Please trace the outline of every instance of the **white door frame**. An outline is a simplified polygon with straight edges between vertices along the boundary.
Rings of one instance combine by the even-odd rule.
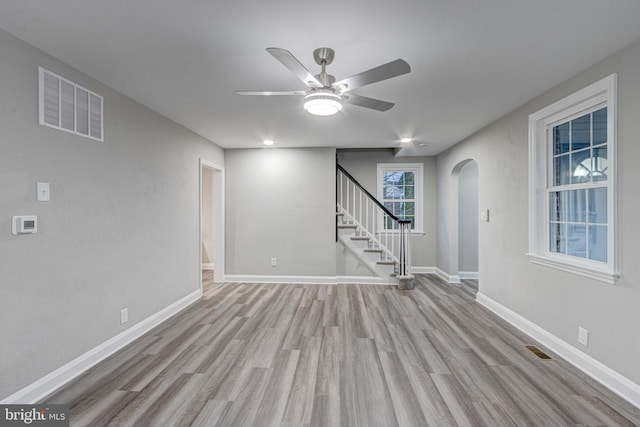
[[[213,257],[215,265],[214,272],[214,282],[223,282],[224,278],[225,258],[224,260],[225,243],[224,226],[225,222],[224,191],[225,186],[224,181],[225,177],[224,172],[224,167],[220,165],[201,158],[199,160],[199,225],[198,252],[199,256],[198,261],[198,268],[200,280],[200,286],[202,292],[202,223],[203,219],[202,210],[203,173],[203,169],[209,169],[213,171],[214,197],[213,201],[214,219],[214,223],[213,227],[214,233],[214,250]]]

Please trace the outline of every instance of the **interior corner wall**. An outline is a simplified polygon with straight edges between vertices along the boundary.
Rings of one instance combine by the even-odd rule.
[[[336,276],[335,215],[335,148],[261,148],[251,149],[225,150],[226,239],[225,263],[227,275],[283,276]],[[277,266],[271,266],[272,257],[277,259]]]
[[[219,147],[5,32],[0,30],[0,312],[2,323],[0,330],[0,400],[18,391],[164,308],[199,289],[199,157],[223,165],[225,153]],[[38,125],[38,65],[104,96],[104,143]],[[38,215],[38,234],[17,236],[11,234],[12,215]],[[50,182],[51,202],[36,202],[36,182]],[[129,308],[129,321],[120,326],[120,311]]]
[[[412,266],[417,267],[435,267],[436,261],[436,157],[395,157],[393,151],[388,149],[365,149],[361,150],[338,150],[338,161],[365,189],[375,196],[377,192],[377,163],[423,163],[423,219],[424,235],[412,235],[411,242]]]
[[[640,237],[640,202],[637,185],[640,180],[640,145],[638,141],[640,130],[640,42],[636,42],[512,112],[438,156],[438,205],[439,209],[438,266],[448,272],[448,226],[451,216],[451,171],[461,161],[471,158],[477,160],[479,173],[479,209],[490,208],[489,222],[480,222],[479,236],[480,292],[495,301],[637,384],[640,384],[640,309],[640,250],[637,242]],[[527,259],[528,241],[528,120],[529,115],[613,73],[618,73],[617,236],[618,269],[621,276],[616,285],[610,285],[573,274],[533,264]],[[589,346],[584,348],[577,343],[578,326],[589,330]]]

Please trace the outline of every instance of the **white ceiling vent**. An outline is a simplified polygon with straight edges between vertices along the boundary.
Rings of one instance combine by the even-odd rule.
[[[103,97],[39,66],[39,124],[103,142]]]

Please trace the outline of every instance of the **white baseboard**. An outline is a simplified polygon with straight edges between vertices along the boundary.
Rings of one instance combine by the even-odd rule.
[[[451,275],[436,267],[434,273],[447,282],[453,284],[459,284],[460,282],[460,276],[456,275]]]
[[[554,335],[506,307],[483,294],[478,291],[476,301],[526,334],[538,341],[563,358],[635,406],[640,408],[640,386],[632,381]]]
[[[225,282],[238,283],[267,283],[290,284],[322,284],[326,285],[349,284],[365,284],[388,285],[395,285],[397,282],[373,276],[302,276],[284,275],[280,276],[270,275],[225,275]]]
[[[225,282],[240,283],[278,283],[301,284],[327,284],[334,285],[338,284],[336,276],[303,276],[283,275],[279,276],[273,275],[237,275],[233,274],[231,275],[225,275]]]
[[[472,280],[479,280],[480,278],[479,272],[464,272],[460,271],[459,270],[458,275],[461,280],[465,279]]]
[[[382,278],[373,276],[336,276],[337,284],[362,284],[385,285],[397,285],[397,282],[392,280],[393,279],[386,280]]]
[[[133,326],[87,352],[26,387],[0,401],[0,404],[35,404],[104,359],[108,357],[177,313],[200,299],[202,295],[201,290],[198,289]]]
[[[202,270],[215,270],[215,264],[213,263],[202,263]]]
[[[414,274],[436,274],[436,268],[434,267],[416,266],[412,266],[411,269],[411,273]]]

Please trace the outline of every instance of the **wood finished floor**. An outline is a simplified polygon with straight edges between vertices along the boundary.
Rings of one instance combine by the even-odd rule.
[[[434,276],[418,275],[416,290],[403,292],[393,287],[368,285],[208,284],[203,299],[95,367],[53,395],[45,402],[70,404],[73,426],[412,426],[640,426],[640,411],[545,349],[553,360],[541,360],[523,346],[536,343],[473,301],[477,285],[470,280],[460,285],[448,285]]]

